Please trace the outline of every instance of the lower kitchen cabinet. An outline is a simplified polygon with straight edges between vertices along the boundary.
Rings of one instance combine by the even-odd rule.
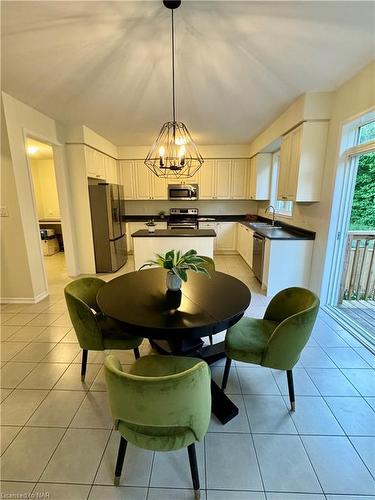
[[[252,268],[253,262],[253,237],[254,231],[243,224],[238,222],[237,237],[237,250],[242,257],[248,265]]]
[[[262,288],[266,291],[266,296],[271,297],[283,289],[294,286],[299,287],[308,287],[310,278],[312,255],[314,241],[310,240],[272,240],[266,239],[264,254]]]
[[[237,222],[218,222],[216,231],[217,235],[216,242],[216,251],[220,253],[235,253],[236,249],[237,231]]]
[[[232,254],[236,252],[237,230],[237,222],[199,222],[199,229],[213,229],[216,233],[216,237],[214,241],[214,249],[215,253]]]

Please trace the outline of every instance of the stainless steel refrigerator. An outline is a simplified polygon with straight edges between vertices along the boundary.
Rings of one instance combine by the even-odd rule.
[[[100,273],[113,272],[121,268],[127,261],[127,253],[125,224],[122,220],[123,213],[122,212],[123,187],[117,184],[100,183],[89,185],[89,192],[91,215],[93,237],[95,256],[96,272]]]

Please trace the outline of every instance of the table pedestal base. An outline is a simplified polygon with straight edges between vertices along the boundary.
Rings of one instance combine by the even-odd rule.
[[[171,344],[171,342],[162,340],[150,340],[151,345],[159,352],[164,355],[169,354],[191,356],[200,358],[204,360],[210,365],[225,357],[224,342],[206,346],[203,347],[203,341],[200,339],[194,341],[188,340],[184,340],[176,344]],[[238,415],[239,411],[238,407],[233,403],[215,381],[211,380],[212,412],[223,425],[231,420]]]

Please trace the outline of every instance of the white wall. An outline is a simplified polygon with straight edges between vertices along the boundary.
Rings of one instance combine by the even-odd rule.
[[[203,158],[209,159],[210,158],[250,158],[250,150],[249,145],[199,145],[199,151]],[[118,159],[145,159],[150,149],[151,145],[139,146],[118,146]]]
[[[25,244],[26,262],[18,262],[15,270],[19,269],[19,276],[12,276],[18,282],[24,280],[30,280],[32,290],[25,296],[21,286],[17,295],[13,289],[14,299],[33,301],[37,301],[47,295],[48,289],[40,246],[40,236],[37,221],[37,213],[28,161],[26,154],[25,141],[27,136],[49,143],[53,145],[56,171],[56,178],[59,189],[60,203],[65,250],[68,272],[72,275],[76,275],[74,224],[69,202],[70,195],[65,160],[63,143],[64,141],[63,130],[54,120],[17,100],[3,92],[2,96],[4,108],[5,123],[8,135],[10,152],[20,215],[20,228],[24,237]],[[16,241],[13,245],[7,247],[7,261],[13,263],[16,253]],[[7,275],[12,272],[6,266],[3,272]],[[4,297],[8,297],[4,291]]]
[[[30,160],[32,171],[32,176],[34,184],[34,189],[39,219],[60,219],[60,210],[56,182],[54,162],[50,159],[37,159],[31,158]]]
[[[8,138],[3,111],[3,107],[1,105],[1,120],[2,124],[1,131],[1,205],[7,208],[8,216],[0,219],[1,223],[1,286],[0,295],[3,301],[12,301],[18,298],[29,299],[33,296],[33,289],[28,264],[28,259],[25,238],[22,225],[19,203],[15,182],[12,162],[10,154]]]
[[[164,201],[160,200],[148,201],[129,201],[125,201],[125,211],[127,215],[156,215],[162,210],[168,214],[171,207],[191,207],[198,208],[200,215],[230,215],[257,214],[257,203],[253,201],[245,201],[241,200],[235,201],[212,201],[208,200],[185,202],[187,201]]]

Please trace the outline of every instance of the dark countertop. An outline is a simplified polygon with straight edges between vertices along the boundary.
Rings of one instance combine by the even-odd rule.
[[[306,231],[291,229],[284,227],[280,227],[279,229],[275,229],[264,227],[257,227],[250,223],[242,223],[257,233],[263,236],[268,239],[273,240],[315,240],[315,233],[310,232]]]
[[[216,232],[213,230],[207,230],[203,229],[199,230],[191,229],[175,229],[171,230],[154,230],[156,231],[151,233],[147,230],[138,230],[130,236],[135,237],[149,237],[153,238],[158,237],[216,237]]]
[[[315,232],[296,227],[279,221],[275,221],[276,226],[281,226],[281,230],[273,229],[269,229],[265,227],[258,227],[252,226],[252,223],[246,220],[246,215],[242,214],[236,215],[208,215],[200,215],[198,219],[203,223],[206,222],[237,222],[241,223],[265,237],[271,240],[315,240]],[[153,219],[155,222],[168,221],[169,217],[167,214],[163,219],[158,216],[146,215],[127,215],[122,219],[126,222],[139,222],[146,221]],[[272,220],[258,215],[257,221],[271,223]],[[173,230],[173,234],[177,236],[176,231],[178,230]],[[182,230],[185,234],[187,230]]]

